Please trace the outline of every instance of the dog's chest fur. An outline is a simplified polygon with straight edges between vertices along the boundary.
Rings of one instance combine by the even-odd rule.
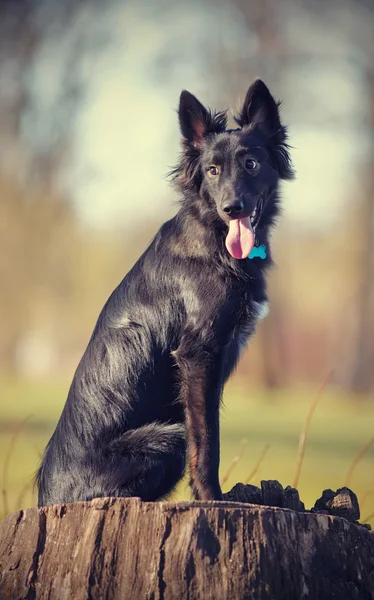
[[[240,352],[245,348],[248,342],[250,337],[255,331],[256,325],[258,321],[264,319],[268,315],[269,311],[269,303],[265,300],[260,302],[251,300],[247,309],[247,313],[246,318],[242,323],[240,329],[238,333],[239,349]]]

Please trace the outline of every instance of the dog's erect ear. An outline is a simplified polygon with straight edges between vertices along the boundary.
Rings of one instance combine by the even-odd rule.
[[[204,106],[198,101],[196,97],[186,90],[183,90],[180,97],[180,101],[178,113],[181,132],[185,139],[196,147],[200,147],[203,141],[204,134],[207,130],[207,127],[210,120],[210,115]]]
[[[281,126],[278,109],[278,105],[267,87],[261,79],[256,79],[250,86],[247,92],[241,112],[235,120],[241,127],[252,124],[264,128],[270,135],[278,132]]]
[[[216,112],[206,109],[197,99],[194,95],[185,90],[181,94],[178,112],[180,127],[182,135],[182,151],[179,164],[169,173],[177,182],[179,187],[185,191],[189,190],[198,191],[200,187],[202,178],[199,165],[199,159],[200,159],[205,137],[211,134],[218,134],[225,131],[227,123],[227,118],[226,111]]]
[[[257,126],[269,136],[272,142],[274,163],[281,178],[287,180],[293,179],[294,175],[287,140],[287,131],[286,127],[282,126],[279,115],[279,104],[274,99],[269,90],[262,80],[256,79],[250,86],[247,92],[241,112],[235,119],[239,126],[243,127],[251,125]]]

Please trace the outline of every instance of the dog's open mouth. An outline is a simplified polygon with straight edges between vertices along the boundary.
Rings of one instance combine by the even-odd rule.
[[[255,208],[250,216],[240,219],[233,219],[228,223],[229,230],[226,239],[226,247],[231,256],[236,259],[244,259],[248,257],[256,241],[256,229],[261,217],[263,206],[263,197],[261,196]]]
[[[250,216],[250,222],[253,229],[255,231],[261,217],[262,212],[263,208],[263,196],[261,196],[257,203],[255,208],[251,215]]]

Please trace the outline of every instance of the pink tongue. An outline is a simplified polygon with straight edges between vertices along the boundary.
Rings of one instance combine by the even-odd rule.
[[[254,245],[255,239],[254,233],[250,222],[250,218],[248,218],[233,220],[229,222],[229,231],[226,240],[226,247],[228,251],[234,258],[239,259],[247,258]]]

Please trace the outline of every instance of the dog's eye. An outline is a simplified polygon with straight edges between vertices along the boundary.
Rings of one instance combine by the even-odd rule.
[[[246,170],[251,171],[255,170],[256,169],[258,165],[257,161],[251,158],[245,161],[245,166]]]
[[[208,174],[213,177],[218,176],[220,173],[220,169],[219,167],[215,165],[211,165],[208,169]]]

